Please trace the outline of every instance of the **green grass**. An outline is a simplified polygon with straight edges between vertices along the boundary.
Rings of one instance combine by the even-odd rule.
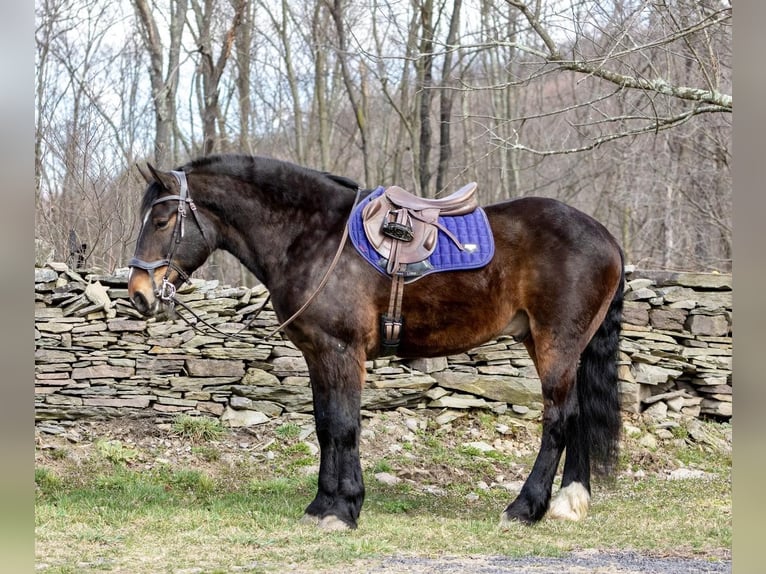
[[[58,565],[58,572],[71,571],[79,564],[101,560],[101,571],[165,571],[191,567],[227,569],[255,562],[276,571],[289,562],[304,565],[328,565],[395,553],[434,554],[446,549],[455,554],[518,555],[557,555],[570,550],[586,548],[628,548],[662,554],[686,550],[692,554],[731,546],[731,520],[727,481],[717,478],[702,485],[656,479],[641,481],[619,480],[608,490],[597,489],[590,517],[580,524],[545,521],[533,527],[514,525],[507,531],[497,529],[498,516],[509,500],[507,493],[491,490],[469,505],[462,495],[432,496],[417,492],[408,486],[382,487],[368,478],[368,496],[358,530],[350,533],[323,533],[298,521],[315,488],[312,479],[281,478],[268,481],[255,481],[237,490],[227,489],[194,471],[148,473],[123,470],[71,490],[44,473],[39,474],[36,520],[38,562]]]
[[[125,446],[120,440],[99,440],[96,444],[97,451],[101,457],[110,462],[117,464],[121,464],[129,462],[135,459],[138,454],[138,450]]]
[[[234,463],[211,457],[205,449],[192,451],[202,463],[145,465],[150,456],[117,442],[98,443],[88,459],[50,457],[49,467],[40,463],[36,469],[36,560],[42,572],[175,572],[193,568],[195,572],[276,572],[344,567],[354,572],[353,562],[398,554],[432,556],[447,553],[454,555],[558,556],[577,549],[631,549],[653,555],[719,556],[731,547],[731,455],[696,445],[664,446],[658,454],[628,446],[622,456],[620,469],[653,467],[643,479],[624,475],[607,482],[595,482],[590,513],[582,523],[544,521],[532,527],[513,524],[506,531],[498,528],[499,516],[514,495],[503,488],[477,489],[478,481],[492,482],[499,473],[526,475],[533,455],[515,457],[458,446],[470,441],[457,430],[451,447],[437,434],[426,431],[399,453],[364,451],[366,499],[357,531],[328,533],[298,521],[316,492],[317,476],[304,468],[319,461],[305,443],[297,441],[296,425],[288,423],[277,429],[281,443],[261,455]],[[666,480],[661,469],[681,465],[706,471],[706,479]],[[413,472],[417,479],[388,486],[374,480],[375,472],[400,473]],[[424,486],[438,486],[438,493],[427,493]],[[492,420],[479,422],[486,429]]]
[[[185,415],[183,414],[175,418],[172,424],[173,433],[178,436],[184,437],[196,442],[215,440],[222,438],[226,433],[226,429],[219,420],[210,417]]]
[[[284,439],[293,439],[297,438],[300,434],[301,428],[298,424],[294,423],[286,423],[281,425],[275,429],[275,434],[280,437]]]
[[[221,454],[217,448],[202,444],[204,445],[193,445],[191,448],[191,452],[207,462],[214,462],[220,460]]]

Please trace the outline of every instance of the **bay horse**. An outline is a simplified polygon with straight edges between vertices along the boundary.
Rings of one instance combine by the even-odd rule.
[[[217,248],[229,251],[269,289],[277,318],[283,322],[311,298],[310,303],[283,331],[303,354],[308,365],[320,459],[317,494],[303,516],[326,530],[356,529],[365,493],[359,454],[361,392],[365,377],[365,361],[381,355],[380,317],[391,299],[391,280],[370,266],[348,242],[339,250],[355,200],[369,195],[350,180],[270,158],[220,154],[194,160],[173,171],[139,168],[148,184],[142,200],[142,224],[130,268],[128,291],[134,307],[145,316],[156,315],[175,291]],[[532,524],[547,516],[580,521],[590,505],[591,471],[608,473],[615,467],[621,426],[617,384],[617,359],[624,284],[623,252],[606,228],[586,214],[551,198],[524,197],[484,207],[494,238],[495,254],[487,265],[478,269],[431,274],[405,286],[401,308],[405,321],[396,355],[402,358],[427,358],[461,353],[499,336],[511,336],[524,344],[539,374],[543,397],[542,438],[537,458],[520,492],[501,515],[501,527],[516,521]],[[566,454],[560,489],[552,499],[553,482],[564,450]],[[327,284],[315,291],[323,276]]]

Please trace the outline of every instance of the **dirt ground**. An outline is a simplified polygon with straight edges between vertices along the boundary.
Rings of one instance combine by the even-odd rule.
[[[269,459],[271,447],[276,441],[285,444],[304,443],[309,455],[317,455],[318,449],[312,415],[288,414],[251,427],[227,429],[226,435],[204,442],[218,453],[214,460],[207,460],[194,449],[194,441],[175,432],[171,423],[146,420],[119,419],[55,424],[41,423],[36,427],[36,463],[52,470],[67,473],[77,461],[91,459],[100,442],[116,441],[139,452],[136,457],[128,461],[129,467],[149,469],[157,463],[182,468],[191,466],[216,478],[229,467],[248,460]],[[415,433],[428,428],[446,449],[454,449],[466,444],[489,445],[499,452],[521,459],[533,457],[539,442],[539,426],[536,422],[511,420],[491,426],[483,425],[472,417],[462,417],[434,430],[433,414],[401,409],[383,413],[371,413],[363,418],[360,449],[363,469],[373,468],[385,455],[401,453],[407,442],[415,439]],[[417,470],[405,468],[397,469],[397,475],[406,480],[418,481],[428,476],[429,481],[447,484],[464,477],[459,469],[448,465],[429,467],[419,464]],[[508,489],[521,485],[528,469],[522,464],[514,465],[503,473]],[[297,435],[280,435],[279,429],[289,425],[300,428]],[[305,467],[306,474],[318,471],[318,455],[317,465]],[[57,454],[66,450],[66,458]]]

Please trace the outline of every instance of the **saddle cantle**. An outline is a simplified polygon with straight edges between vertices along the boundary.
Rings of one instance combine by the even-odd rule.
[[[494,256],[494,243],[490,226],[483,209],[479,207],[476,197],[477,183],[471,183],[445,198],[429,199],[414,196],[400,187],[377,188],[357,206],[349,222],[349,234],[352,242],[362,257],[381,273],[393,279],[388,313],[381,317],[381,349],[383,354],[393,354],[398,346],[403,323],[401,312],[404,285],[434,272],[477,269],[486,265]]]
[[[392,203],[405,208],[415,210],[426,210],[437,209],[442,216],[457,216],[466,214],[475,210],[479,206],[476,197],[477,183],[472,181],[447,197],[433,199],[416,196],[397,186],[387,188],[384,194]]]
[[[436,250],[438,235],[440,229],[462,252],[465,248],[457,237],[438,221],[440,217],[452,217],[471,213],[479,206],[475,196],[477,183],[470,183],[449,196],[438,199],[428,199],[415,196],[398,186],[391,186],[364,207],[362,217],[366,237],[377,252],[388,261],[386,271],[391,275],[397,272],[405,272],[400,266],[418,263],[427,259]]]

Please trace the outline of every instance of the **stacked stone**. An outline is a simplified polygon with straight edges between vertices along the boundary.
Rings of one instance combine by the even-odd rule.
[[[312,405],[307,366],[299,351],[280,334],[271,334],[278,321],[269,305],[253,320],[268,295],[264,287],[225,287],[214,281],[192,280],[192,285],[179,290],[179,297],[207,326],[181,308],[178,312],[183,318],[158,321],[141,317],[127,301],[127,269],[107,275],[73,270],[53,261],[35,269],[35,376],[36,420],[41,421],[116,417],[170,417],[181,413],[219,417],[231,426],[249,426],[285,412],[310,413]],[[624,409],[635,412],[731,417],[731,276],[644,273],[628,275],[620,367],[620,386]],[[469,409],[484,409],[525,418],[540,417],[542,402],[540,383],[523,345],[503,337],[459,355],[436,359],[407,361],[391,358],[368,361],[362,408],[380,411],[400,407],[438,409],[439,420],[448,421]],[[211,330],[208,324],[230,336],[223,337]]]
[[[620,385],[624,408],[633,412],[643,412],[648,418],[663,419],[675,414],[695,417],[701,414],[726,419],[732,416],[732,275],[659,272],[629,273],[624,306],[620,364]]]

